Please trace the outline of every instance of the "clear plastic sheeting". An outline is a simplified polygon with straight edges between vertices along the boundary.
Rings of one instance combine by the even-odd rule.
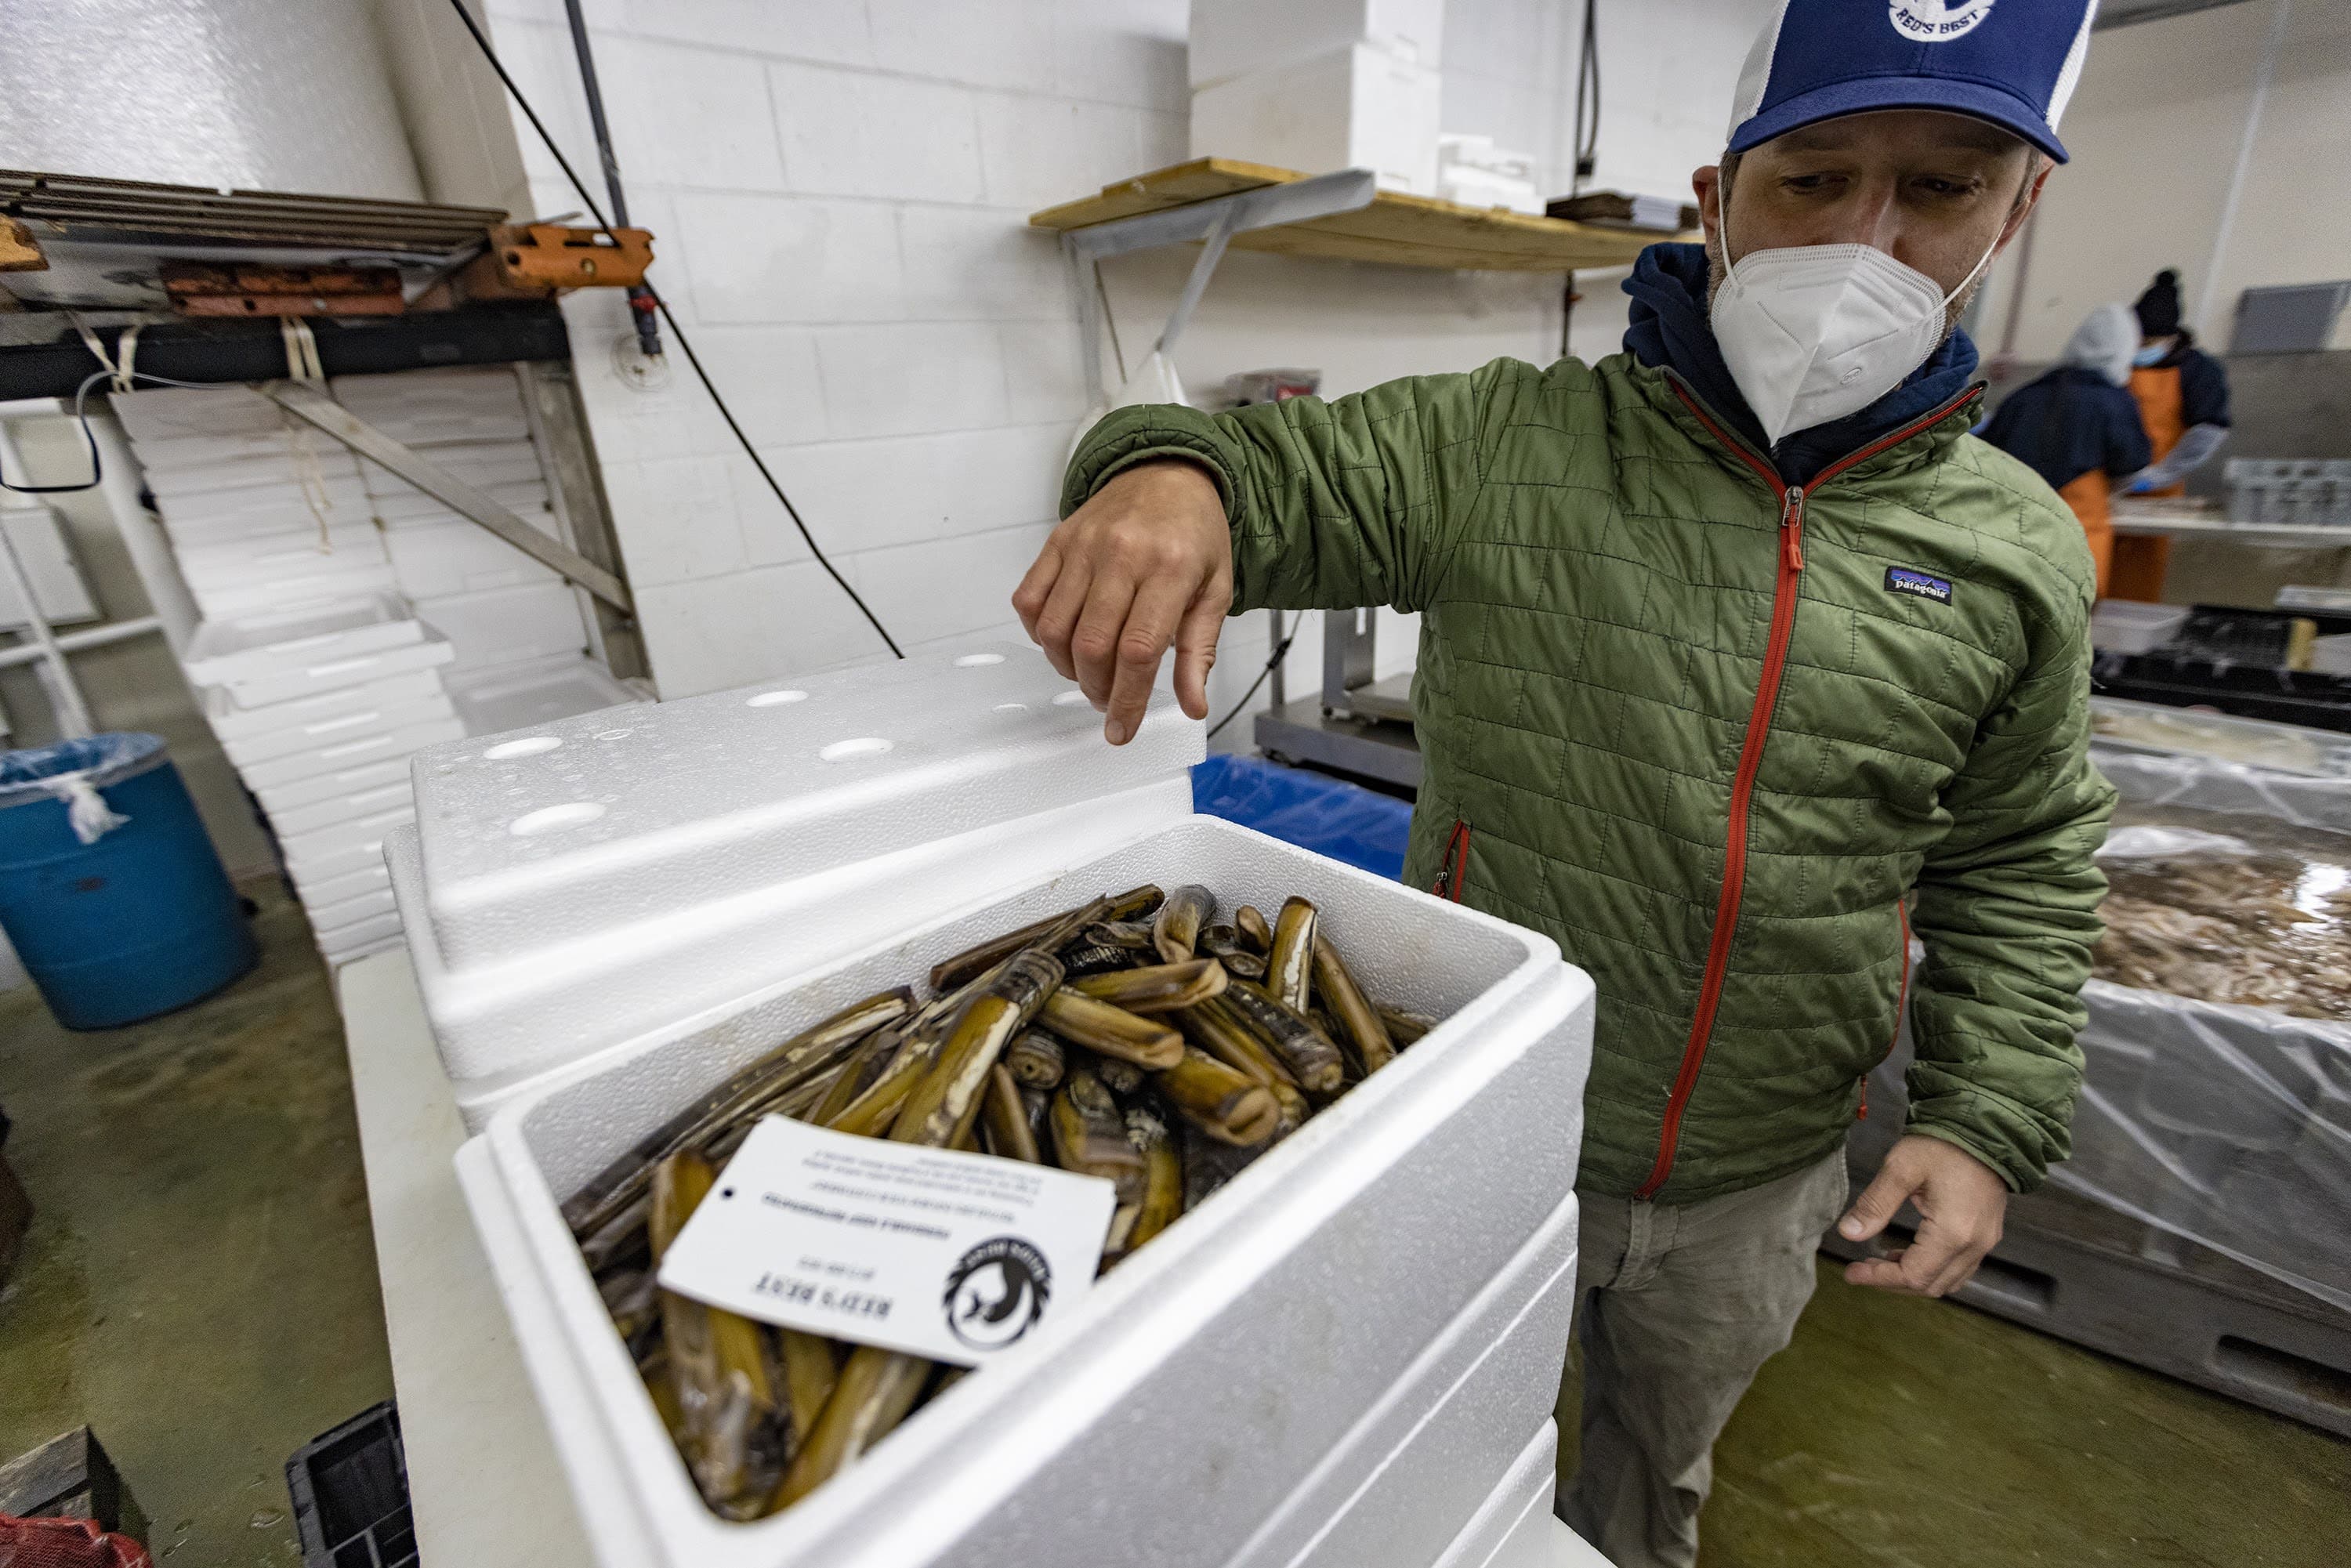
[[[2188,756],[2284,772],[2351,780],[2351,736],[2296,726],[2111,697],[2092,697],[2093,740],[2102,747],[2137,752]]]
[[[102,734],[58,742],[48,747],[0,752],[0,810],[59,796],[59,781],[70,776],[99,789],[110,786],[163,760],[163,741],[156,735],[136,732]]]
[[[2073,1156],[2050,1169],[2050,1185],[2223,1255],[2347,1312],[2351,1305],[2351,1021],[2295,1018],[2272,1009],[2218,1002],[2092,979],[2083,990],[2089,1019],[2078,1040],[2085,1059],[2085,1082],[2073,1124]],[[2234,815],[2255,846],[2279,824],[2346,835],[2345,855],[2351,858],[2351,781],[2290,775],[2236,763],[2094,749],[2094,757],[2124,796],[2119,852],[2212,851],[2214,844],[2148,837],[2180,832],[2179,827],[2128,820],[2148,807]],[[1873,1162],[1903,1125],[1910,1043],[1907,1027],[1896,1050],[1870,1078],[1870,1116],[1856,1132],[1855,1153]],[[2225,837],[2230,823],[2214,821],[2204,827]]]

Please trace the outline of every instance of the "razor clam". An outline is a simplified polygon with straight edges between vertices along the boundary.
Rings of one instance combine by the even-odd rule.
[[[1044,1030],[1032,1028],[1017,1036],[1007,1047],[1003,1061],[1019,1084],[1049,1091],[1058,1085],[1065,1070],[1065,1048],[1060,1038]]]
[[[1127,1138],[1121,1113],[1112,1094],[1088,1065],[1073,1063],[1052,1103],[1049,1115],[1058,1163],[1063,1169],[1110,1179],[1117,1188],[1120,1204],[1139,1201],[1144,1176],[1142,1156]]]
[[[1269,993],[1295,1013],[1306,1014],[1311,1002],[1313,977],[1313,950],[1318,922],[1317,906],[1303,898],[1292,897],[1284,902],[1273,927],[1273,936],[1265,987]]]
[[[1144,1158],[1144,1185],[1134,1219],[1123,1241],[1128,1253],[1142,1247],[1181,1214],[1184,1202],[1184,1173],[1178,1149],[1165,1123],[1150,1111],[1140,1107],[1128,1110],[1125,1119],[1129,1138]]]
[[[1200,884],[1184,884],[1170,892],[1157,911],[1153,926],[1154,944],[1165,963],[1179,963],[1195,957],[1195,946],[1200,928],[1210,921],[1215,912],[1214,894]]]
[[[927,1072],[910,1092],[888,1133],[893,1141],[946,1147],[957,1142],[973,1124],[993,1071],[1006,1044],[1034,1018],[1047,998],[1054,993],[1064,977],[1061,964],[1047,952],[1029,948],[1016,955],[967,1007]]]
[[[1270,954],[1273,937],[1272,928],[1262,913],[1251,905],[1243,904],[1237,909],[1234,924],[1242,941],[1253,951],[1260,956]]]
[[[1037,1165],[1043,1161],[1021,1100],[1020,1090],[1008,1070],[1000,1061],[991,1068],[983,1113],[992,1154]]]
[[[1113,1057],[1097,1056],[1092,1064],[1105,1086],[1119,1095],[1132,1094],[1139,1090],[1146,1075],[1144,1070],[1131,1062]]]
[[[769,1500],[769,1511],[790,1506],[862,1455],[903,1420],[930,1376],[933,1364],[926,1359],[862,1345],[852,1352],[806,1442],[799,1448]]]
[[[1374,1002],[1374,1009],[1395,1047],[1400,1050],[1415,1042],[1435,1029],[1437,1021],[1423,1014]]]
[[[1229,978],[1216,958],[1207,957],[1184,962],[1130,968],[1071,981],[1071,989],[1139,1014],[1152,1014],[1188,1007],[1222,993]]]
[[[747,1318],[664,1291],[659,1296],[664,1344],[683,1427],[682,1448],[697,1488],[712,1508],[732,1520],[756,1517],[780,1469],[783,1435],[775,1428],[778,1406],[761,1327]],[[655,1169],[650,1228],[656,1268],[687,1218],[716,1182],[716,1168],[698,1155],[687,1151],[668,1156]]]
[[[1066,1040],[1076,1042],[1102,1054],[1118,1057],[1146,1068],[1157,1069],[1171,1065],[1181,1055],[1182,1040],[1177,1031],[1157,1019],[1145,1018],[1064,987],[1047,999],[1040,1016],[1045,1025]]]
[[[1395,1058],[1395,1050],[1378,1015],[1363,993],[1334,946],[1318,931],[1313,942],[1312,963],[1315,986],[1351,1044],[1365,1075],[1377,1071]]]
[[[1270,1091],[1249,1076],[1195,1048],[1187,1047],[1183,1061],[1154,1076],[1154,1083],[1171,1104],[1188,1120],[1219,1140],[1244,1147],[1264,1143],[1273,1135],[1280,1119],[1280,1106]]]
[[[859,1040],[913,1009],[913,992],[903,987],[869,997],[829,1017],[758,1057],[640,1140],[565,1202],[562,1215],[577,1237],[596,1229],[645,1190],[653,1166],[669,1155],[695,1145],[750,1106],[788,1091],[845,1057]]]
[[[1042,945],[1052,952],[1068,944],[1071,935],[1060,929],[1071,923],[1072,916],[1083,916],[1075,923],[1079,931],[1097,922],[1129,919],[1159,904],[1159,889],[1146,884],[1121,894],[1099,899],[984,942],[937,964],[930,972],[929,980],[934,991],[944,992],[974,979],[1026,947]]]
[[[1344,1080],[1344,1063],[1338,1047],[1313,1025],[1251,982],[1235,981],[1222,997],[1233,1014],[1273,1051],[1302,1089],[1311,1095],[1335,1092]]]

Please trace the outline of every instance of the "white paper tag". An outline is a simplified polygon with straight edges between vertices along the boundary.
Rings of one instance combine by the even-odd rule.
[[[671,1246],[658,1275],[661,1287],[756,1320],[959,1364],[976,1365],[1032,1334],[1041,1322],[1065,1314],[1093,1283],[1116,1198],[1112,1182],[1022,1162],[862,1137],[770,1115],[754,1128]]]

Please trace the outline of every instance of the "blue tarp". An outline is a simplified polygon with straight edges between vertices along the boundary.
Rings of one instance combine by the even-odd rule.
[[[1407,802],[1332,778],[1253,757],[1229,754],[1211,756],[1191,770],[1195,810],[1228,820],[1391,879],[1400,879],[1412,810]]]

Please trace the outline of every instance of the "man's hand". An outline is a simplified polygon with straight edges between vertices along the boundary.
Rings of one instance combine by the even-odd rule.
[[[1905,1293],[1940,1297],[1964,1285],[2001,1235],[2008,1188],[1999,1174],[1955,1145],[1931,1136],[1914,1134],[1902,1137],[1889,1152],[1877,1175],[1841,1220],[1837,1229],[1844,1239],[1860,1242],[1879,1234],[1906,1200],[1914,1203],[1923,1221],[1910,1247],[1847,1265],[1846,1281]]]
[[[1176,692],[1185,712],[1196,720],[1207,715],[1206,683],[1221,626],[1232,600],[1231,542],[1217,485],[1200,466],[1180,459],[1140,464],[1116,476],[1057,527],[1011,599],[1026,630],[1061,674],[1075,681],[1105,720],[1104,736],[1113,745],[1123,745],[1138,728],[1163,656],[1173,641],[1176,649]]]

